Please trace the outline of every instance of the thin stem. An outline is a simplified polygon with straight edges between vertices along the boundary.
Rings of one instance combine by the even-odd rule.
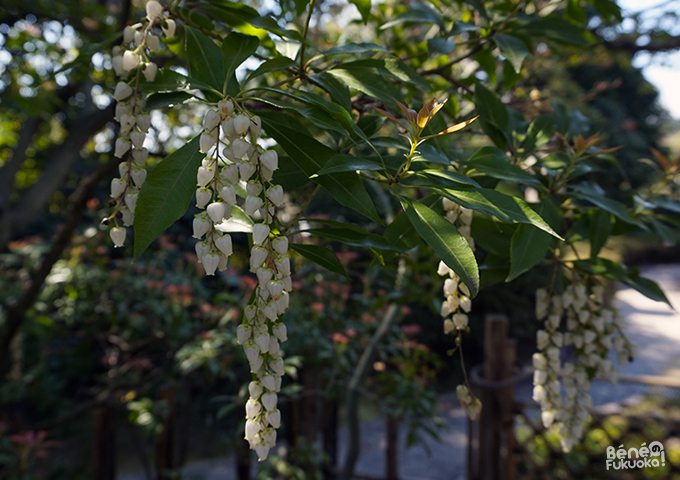
[[[303,34],[303,41],[301,46],[300,55],[300,65],[298,74],[302,79],[305,75],[305,64],[304,59],[306,47],[306,42],[310,23],[315,3],[315,0],[310,0],[309,4],[308,13],[305,24]]]

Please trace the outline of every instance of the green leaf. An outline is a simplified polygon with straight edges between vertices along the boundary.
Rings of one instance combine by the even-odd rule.
[[[408,5],[406,11],[403,12],[397,15],[390,21],[384,24],[379,29],[383,30],[406,23],[425,24],[434,24],[444,27],[444,21],[441,14],[432,7],[426,4],[413,2]]]
[[[514,29],[515,33],[534,38],[545,38],[559,43],[572,45],[585,46],[589,44],[586,34],[586,30],[580,25],[572,23],[565,19],[555,15],[548,15],[550,16],[538,17],[534,16],[526,23]]]
[[[281,124],[275,120],[276,116],[269,113],[261,112],[260,115],[263,120],[265,131],[274,138],[301,170],[309,177],[318,173],[329,159],[334,156],[336,152],[320,143],[313,138]],[[360,178],[355,172],[341,172],[316,177],[312,180],[322,186],[341,204],[358,212],[376,222],[382,224],[380,217],[378,216],[371,198],[366,191]]]
[[[511,259],[511,267],[506,280],[508,282],[513,280],[533,267],[545,258],[551,241],[551,236],[535,227],[525,224],[518,227],[512,237],[510,253]]]
[[[261,111],[260,116],[263,121],[264,130],[277,142],[290,157],[293,162],[309,177],[317,173],[323,167],[327,160],[336,154],[336,152],[315,140],[314,138],[304,133],[305,129],[295,121],[288,121],[290,118],[279,113]],[[295,129],[288,127],[290,126],[295,127]],[[287,123],[281,123],[281,120]]]
[[[311,82],[316,84],[330,94],[334,101],[343,107],[347,112],[351,111],[351,99],[349,89],[341,82],[327,72],[323,72],[308,78]]]
[[[191,98],[195,98],[195,96],[187,92],[181,91],[177,91],[173,92],[152,93],[146,100],[145,110],[148,111],[159,109],[184,103],[187,100]]]
[[[300,244],[290,243],[290,249],[298,253],[307,259],[327,269],[332,272],[337,273],[346,277],[349,278],[343,265],[334,253],[330,250],[323,246]]]
[[[376,211],[371,198],[366,191],[359,175],[353,172],[342,172],[316,177],[312,180],[322,186],[331,194],[338,203],[354,210],[379,224],[383,223]]]
[[[508,59],[517,73],[520,73],[523,61],[530,53],[524,41],[514,36],[501,33],[497,33],[493,38],[502,55]]]
[[[539,186],[543,186],[537,177],[510,163],[508,157],[503,151],[496,147],[486,146],[474,153],[465,164],[488,176],[502,180],[528,185]]]
[[[191,27],[185,25],[187,57],[189,63],[190,75],[213,88],[218,92],[222,92],[224,87],[225,81],[222,53],[219,48],[212,39],[201,32]]]
[[[405,212],[400,212],[386,228],[383,236],[387,241],[404,251],[409,250],[417,245],[420,241],[420,237],[414,228]]]
[[[423,143],[417,147],[416,153],[411,161],[416,162],[427,162],[450,166],[451,162],[444,152],[429,143]]]
[[[456,188],[461,188],[467,185],[471,187],[481,187],[475,180],[463,174],[446,170],[438,169],[426,169],[421,171],[415,172],[415,177],[410,177],[401,183],[408,185],[421,185],[448,186]],[[423,178],[427,180],[424,184],[413,181],[408,181],[413,178]]]
[[[260,43],[259,38],[254,36],[246,35],[233,31],[223,40],[222,47],[223,78],[229,81],[234,74],[235,70],[247,59],[254,54]],[[226,82],[220,90],[226,93]]]
[[[586,183],[582,183],[574,187],[574,196],[585,200],[605,210],[625,222],[637,226],[646,230],[647,228],[644,223],[632,216],[628,209],[624,205],[617,201],[605,197],[604,192],[600,191],[592,185]]]
[[[323,52],[327,56],[341,54],[359,54],[373,52],[379,52],[391,54],[391,52],[378,44],[365,42],[359,43],[349,43],[333,47]]]
[[[477,245],[489,253],[506,259],[506,265],[509,261],[512,236],[517,229],[517,225],[503,223],[485,216],[475,215],[472,220],[471,229],[472,235]]]
[[[295,190],[305,185],[309,182],[307,175],[294,163],[290,157],[284,155],[280,155],[278,164],[279,168],[274,172],[272,181],[275,184],[281,185],[286,192]]]
[[[510,281],[532,268],[537,264],[544,259],[552,242],[552,238],[545,232],[533,226],[527,225],[520,225],[514,233],[512,238],[510,254],[511,258],[511,267],[506,281]],[[537,212],[542,218],[544,218],[553,229],[558,229],[561,222],[559,206],[551,199],[547,199],[536,206]]]
[[[322,169],[318,173],[318,175],[325,175],[330,173],[345,172],[354,172],[358,170],[369,171],[380,171],[384,170],[383,166],[376,161],[368,158],[361,158],[343,154],[336,154],[327,161]]]
[[[479,273],[477,263],[473,253],[467,241],[450,222],[422,203],[404,197],[400,197],[402,205],[409,219],[416,230],[425,241],[437,253],[444,263],[454,271],[468,287],[473,298],[479,290]]]
[[[319,228],[315,229],[302,230],[305,232],[335,241],[341,242],[346,245],[373,248],[382,250],[403,251],[395,246],[381,236],[373,234],[356,232],[355,230],[344,228]]]
[[[380,100],[384,103],[396,108],[395,100],[403,103],[403,98],[398,88],[384,78],[380,74],[368,71],[363,71],[359,69],[350,69],[338,68],[326,71],[348,87]]]
[[[370,12],[371,4],[371,0],[348,0],[357,7],[362,17],[363,23],[366,24],[368,20]]]
[[[482,120],[495,127],[501,131],[506,137],[508,136],[509,118],[507,108],[496,94],[479,81],[477,81],[475,86],[474,101],[477,110]]]
[[[296,67],[296,63],[289,58],[284,56],[280,56],[271,59],[264,62],[256,69],[247,76],[245,83],[257,77],[270,72],[277,71],[282,71],[287,69],[291,67]]]
[[[442,55],[447,55],[453,52],[456,48],[456,44],[446,38],[439,37],[435,37],[427,40],[428,50],[429,54]]]
[[[554,133],[555,120],[552,115],[542,115],[535,118],[529,125],[526,138],[523,142],[524,151],[524,157],[532,153],[535,147],[543,145],[550,141]]]
[[[160,69],[157,74],[153,82],[149,82],[144,79],[140,80],[140,88],[144,93],[165,92],[173,92],[190,89],[211,90],[210,86],[198,80],[181,74],[169,69]]]
[[[601,250],[605,245],[612,230],[612,224],[610,214],[606,211],[598,208],[590,217],[589,238],[590,242],[591,252],[590,251],[591,258],[596,258]]]
[[[195,137],[191,141],[162,160],[149,174],[140,191],[135,212],[134,233],[135,231],[134,260],[137,260],[150,244],[165,230],[185,214],[188,208],[196,187],[196,173],[204,156],[199,151],[199,138]]]
[[[538,214],[531,209],[527,203],[520,199],[491,189],[482,188],[467,190],[461,190],[450,188],[440,188],[439,189],[447,198],[468,208],[479,211],[488,215],[497,217],[501,221],[509,223],[520,223],[533,225],[561,240],[563,240]]]
[[[655,281],[640,276],[637,269],[626,269],[623,265],[618,262],[602,258],[596,258],[594,259],[577,261],[573,264],[578,268],[603,277],[610,280],[617,280],[626,285],[636,290],[650,299],[668,304],[672,309],[673,307],[663,291]]]

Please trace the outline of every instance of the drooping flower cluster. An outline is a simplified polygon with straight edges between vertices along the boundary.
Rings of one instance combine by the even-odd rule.
[[[197,172],[196,206],[205,210],[196,215],[193,224],[194,235],[199,241],[196,245],[196,253],[208,276],[226,269],[228,258],[232,253],[232,240],[228,233],[223,233],[233,212],[241,210],[253,220],[250,271],[256,275],[258,282],[252,302],[245,310],[244,322],[237,329],[237,340],[244,348],[254,379],[249,386],[250,397],[246,405],[245,438],[256,452],[260,461],[264,460],[276,441],[276,430],[280,425],[280,412],[277,408],[277,394],[280,390],[284,367],[278,343],[287,340],[287,330],[280,317],[288,307],[289,293],[292,289],[290,258],[288,254],[288,240],[272,228],[277,208],[283,204],[283,188],[272,183],[273,172],[279,167],[276,151],[265,151],[257,142],[261,132],[260,117],[252,116],[227,98],[219,102],[216,110],[211,109],[206,112],[203,122],[204,131],[200,139],[200,151],[207,154]],[[237,203],[237,188],[246,193],[242,208]]]
[[[537,347],[540,352],[533,355],[534,377],[533,399],[541,405],[543,425],[546,429],[555,422],[558,426],[563,450],[568,451],[583,437],[583,425],[587,420],[592,401],[589,391],[592,378],[599,377],[615,382],[619,375],[608,356],[612,347],[618,354],[619,363],[623,363],[633,356],[633,347],[622,331],[623,320],[616,309],[605,307],[603,303],[604,287],[586,279],[577,279],[567,287],[562,295],[556,294],[550,296],[545,289],[538,289],[536,296],[536,315],[539,320],[545,319],[544,329],[537,331]],[[562,363],[560,350],[564,347],[571,347],[573,361]],[[561,332],[563,318],[566,318],[566,332]],[[562,398],[562,385],[565,394]],[[559,378],[562,374],[562,384]]]
[[[441,307],[441,315],[445,318],[444,325],[444,331],[447,335],[455,330],[464,330],[468,324],[468,316],[471,306],[470,293],[468,288],[461,280],[459,276],[441,260],[437,271],[440,276],[448,276],[444,283],[443,288],[445,299]],[[473,251],[475,247],[474,241],[471,236],[472,211],[453,202],[443,197],[443,205],[448,221],[457,225],[458,230],[466,239]],[[451,318],[446,317],[452,314]]]
[[[157,65],[149,59],[149,53],[158,50],[160,46],[160,37],[154,34],[154,29],[161,28],[167,37],[175,36],[175,21],[163,16],[163,8],[157,1],[151,0],[146,5],[147,15],[144,22],[125,28],[122,46],[114,46],[112,62],[115,72],[122,80],[116,86],[113,97],[117,102],[114,119],[120,123],[120,134],[115,143],[114,156],[121,158],[128,157],[118,165],[120,178],[115,178],[111,184],[111,197],[115,210],[112,216],[103,221],[108,225],[113,218],[115,226],[109,232],[116,248],[123,246],[126,235],[126,229],[117,225],[120,218],[125,227],[132,225],[139,190],[144,182],[147,174],[145,166],[149,151],[143,146],[151,121],[149,113],[144,111],[146,104],[141,94],[139,86],[141,74],[149,81],[154,81],[157,71]],[[128,81],[133,72],[134,76]]]

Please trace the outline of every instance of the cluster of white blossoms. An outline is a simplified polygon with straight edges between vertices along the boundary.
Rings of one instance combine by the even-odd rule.
[[[470,293],[468,288],[461,280],[459,276],[441,260],[438,267],[438,275],[450,277],[445,280],[443,288],[445,299],[441,307],[441,314],[444,319],[444,331],[447,335],[455,330],[464,330],[468,324],[468,316],[471,306]],[[457,225],[457,229],[466,239],[471,248],[475,249],[474,241],[471,236],[472,211],[453,202],[443,197],[443,206],[446,213],[445,217],[452,223]],[[451,319],[446,317],[452,314]]]
[[[288,309],[289,293],[292,289],[291,270],[287,238],[278,234],[272,229],[277,207],[283,206],[283,187],[272,183],[273,172],[279,167],[276,151],[265,151],[257,142],[261,132],[261,120],[245,111],[228,99],[219,102],[216,109],[208,109],[203,120],[204,131],[200,138],[200,151],[207,155],[197,173],[196,206],[203,210],[195,216],[193,227],[197,256],[207,275],[226,269],[228,258],[232,253],[232,240],[228,233],[223,233],[224,221],[229,220],[234,209],[240,209],[255,222],[252,229],[252,248],[250,254],[250,271],[256,275],[258,282],[252,302],[245,310],[244,320],[237,330],[237,340],[244,348],[254,379],[249,386],[250,397],[246,405],[245,438],[256,452],[260,461],[265,460],[276,439],[276,429],[280,426],[281,416],[277,406],[277,394],[280,390],[284,367],[278,343],[287,340],[287,330],[279,317]],[[237,190],[246,195],[242,207],[237,205]]]
[[[145,167],[149,151],[143,146],[151,122],[149,113],[144,111],[146,105],[139,88],[140,75],[144,75],[147,81],[154,81],[157,71],[157,65],[149,59],[148,54],[160,48],[160,38],[152,32],[160,27],[168,38],[173,37],[175,33],[175,21],[163,16],[163,8],[157,1],[151,0],[146,5],[147,15],[144,22],[125,28],[122,46],[114,46],[112,64],[116,74],[123,79],[116,86],[113,97],[117,102],[114,119],[120,123],[120,134],[115,143],[114,155],[119,158],[128,157],[118,165],[120,177],[113,179],[111,185],[112,204],[116,206],[115,225],[109,232],[115,247],[123,246],[126,235],[126,229],[118,226],[117,220],[121,219],[124,227],[131,226],[134,221],[134,214],[139,191],[146,178],[147,173]],[[128,77],[134,72],[133,78],[128,82]],[[109,225],[111,217],[103,222]]]
[[[608,356],[612,347],[617,352],[619,363],[627,362],[633,355],[633,346],[622,332],[623,320],[616,309],[603,307],[604,286],[596,284],[589,287],[588,279],[578,280],[568,286],[562,295],[556,294],[550,296],[544,288],[536,291],[536,315],[539,320],[545,319],[544,329],[537,331],[537,347],[540,352],[533,354],[534,378],[533,399],[540,404],[542,421],[545,429],[557,422],[563,451],[569,451],[583,436],[583,427],[588,418],[592,400],[589,392],[592,379],[598,377],[617,382],[618,374]],[[563,347],[571,347],[571,361],[562,364],[561,351]],[[566,318],[566,331],[561,331],[563,317]],[[564,385],[564,398],[561,394]]]

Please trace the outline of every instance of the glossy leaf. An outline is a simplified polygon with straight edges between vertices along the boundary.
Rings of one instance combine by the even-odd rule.
[[[473,154],[466,163],[475,170],[491,177],[515,183],[537,186],[542,185],[538,178],[519,167],[511,163],[510,160],[504,152],[498,148],[488,146],[482,148]]]
[[[443,217],[425,205],[417,201],[401,197],[402,206],[413,226],[423,239],[435,251],[445,264],[453,270],[469,288],[472,297],[476,296],[479,289],[479,273],[477,263],[473,253],[467,241],[459,232],[456,227]]]
[[[224,70],[223,77],[228,81],[234,74],[237,68],[247,59],[255,53],[260,42],[258,38],[254,36],[246,35],[232,31],[227,35],[222,44],[222,61]],[[226,92],[226,85],[224,85],[222,91]]]
[[[319,265],[327,269],[332,272],[337,273],[346,277],[349,278],[344,267],[336,255],[330,250],[325,247],[316,245],[299,244],[291,243],[290,248],[310,261]]]
[[[380,171],[384,170],[382,165],[373,159],[355,157],[350,155],[336,154],[327,161],[322,169],[318,173],[319,175],[323,175],[331,173],[344,172],[354,172],[358,170],[369,171]]]
[[[597,257],[599,253],[606,243],[612,231],[612,224],[610,215],[606,210],[597,209],[590,217],[589,239],[591,251],[590,254],[591,258]]]
[[[135,215],[134,229],[135,233],[134,260],[138,259],[145,250],[158,236],[186,213],[196,188],[196,173],[205,155],[199,152],[199,138],[197,137],[179,149],[169,155],[158,164],[149,174],[140,190]]]
[[[212,39],[198,30],[185,25],[187,59],[189,63],[190,75],[213,88],[218,92],[222,92],[224,87],[225,81],[223,62],[221,50]]]
[[[536,213],[532,210],[526,202],[516,197],[504,194],[494,190],[482,188],[467,190],[460,190],[448,188],[440,188],[440,190],[447,198],[468,208],[479,211],[488,215],[497,217],[501,221],[511,223],[520,223],[533,225],[561,240],[563,239]]]
[[[530,53],[525,42],[521,39],[511,35],[501,33],[497,33],[493,38],[501,53],[512,65],[518,74],[521,70],[522,64],[524,60]]]

